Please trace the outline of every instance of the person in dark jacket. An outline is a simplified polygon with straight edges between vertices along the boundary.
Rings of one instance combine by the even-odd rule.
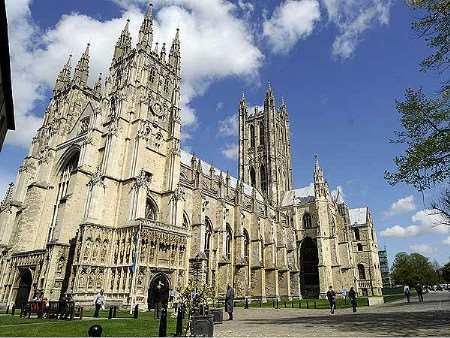
[[[356,294],[357,296],[355,289],[354,291],[354,287],[351,287],[348,295],[350,299],[353,311],[354,312],[356,312],[357,303]]]
[[[229,285],[228,284],[227,289],[225,301],[225,310],[229,315],[229,320],[233,320],[233,315],[234,297],[234,289]]]
[[[421,284],[417,283],[416,287],[415,287],[420,304],[422,301],[423,303],[423,289]]]
[[[332,286],[329,286],[329,289],[327,293],[327,298],[329,302],[330,306],[330,313],[333,314],[334,314],[336,306],[336,292],[334,291]]]

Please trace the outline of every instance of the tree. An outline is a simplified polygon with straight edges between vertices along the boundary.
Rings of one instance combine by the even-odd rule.
[[[416,11],[425,14],[412,23],[412,27],[427,43],[432,50],[432,54],[425,58],[420,65],[422,71],[436,70],[442,77],[441,87],[438,94],[431,98],[427,97],[422,90],[407,89],[403,101],[396,100],[396,107],[401,116],[401,122],[403,130],[396,132],[396,137],[392,142],[406,145],[407,149],[402,155],[395,157],[396,172],[385,171],[385,178],[392,185],[402,182],[413,186],[420,192],[442,183],[449,185],[450,179],[450,109],[449,105],[450,89],[448,74],[450,62],[449,58],[450,42],[450,0],[408,0],[409,5]],[[434,203],[440,213],[450,222],[450,208],[448,188],[447,187],[441,197],[440,202]]]
[[[446,283],[450,283],[450,262],[449,262],[443,266],[441,270],[442,272],[442,277]]]
[[[433,265],[428,258],[416,253],[412,253],[409,255],[404,252],[396,254],[392,267],[392,272],[391,276],[396,284],[414,285],[418,283],[423,284],[435,284],[438,280],[438,275]]]

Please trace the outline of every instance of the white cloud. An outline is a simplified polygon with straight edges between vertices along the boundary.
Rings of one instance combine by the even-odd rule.
[[[433,210],[426,209],[419,211],[413,215],[411,219],[414,224],[406,226],[396,225],[385,229],[381,231],[381,235],[385,237],[410,237],[417,236],[429,233],[450,233],[450,227],[444,224],[443,223],[443,217]]]
[[[329,21],[334,23],[337,26],[339,33],[334,42],[332,48],[332,54],[336,57],[345,59],[351,56],[361,39],[361,35],[369,28],[376,24],[386,25],[389,21],[389,15],[391,4],[391,0],[321,0],[324,4],[328,14]]]
[[[413,195],[410,195],[403,198],[401,198],[392,204],[389,210],[385,212],[385,216],[392,216],[408,212],[413,211],[417,208],[416,207]]]
[[[96,78],[99,72],[105,73],[111,61],[114,46],[126,19],[130,19],[130,30],[135,44],[143,13],[134,5],[145,1],[119,0],[115,1],[124,7],[121,17],[103,21],[84,15],[73,13],[62,16],[55,26],[44,32],[36,26],[31,16],[30,9],[31,0],[7,0],[10,35],[12,67],[12,78],[15,102],[17,124],[15,132],[8,133],[7,142],[27,146],[40,123],[40,119],[34,110],[37,101],[45,98],[45,92],[52,88],[59,67],[63,65],[69,53],[73,53],[77,60],[87,42],[91,41],[91,79]],[[229,76],[236,76],[248,79],[256,76],[263,60],[263,55],[254,44],[253,37],[246,22],[236,16],[237,6],[225,0],[196,1],[192,0],[160,0],[158,4],[158,10],[155,22],[155,41],[171,43],[177,27],[181,28],[182,76],[182,121],[184,126],[195,126],[197,121],[196,113],[190,104],[193,98],[203,94],[211,83]]]
[[[237,136],[239,131],[239,123],[237,115],[233,115],[229,116],[224,119],[219,121],[218,124],[218,132],[220,136],[225,136],[223,137],[232,136]]]
[[[239,148],[238,144],[229,144],[221,151],[224,156],[231,160],[237,160],[239,155]]]
[[[277,7],[270,18],[265,20],[263,24],[263,35],[268,41],[271,50],[275,53],[288,53],[298,40],[303,39],[310,35],[315,27],[316,23],[320,21],[320,8],[318,0],[286,0]]]
[[[415,245],[410,245],[409,248],[412,251],[410,252],[415,252],[424,255],[429,255],[437,251],[436,250],[436,249],[430,245],[426,244],[413,244]]]
[[[444,240],[442,242],[443,244],[448,245],[450,246],[450,236],[449,236]]]

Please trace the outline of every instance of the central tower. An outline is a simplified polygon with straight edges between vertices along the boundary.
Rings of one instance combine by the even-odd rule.
[[[268,199],[269,203],[275,206],[280,205],[284,192],[292,189],[292,172],[288,112],[283,98],[280,106],[276,109],[275,100],[270,84],[266,93],[262,112],[256,106],[253,111],[249,111],[245,97],[243,96],[240,102],[239,113],[239,137],[240,141],[239,150],[239,179],[245,183],[249,184],[257,189]]]

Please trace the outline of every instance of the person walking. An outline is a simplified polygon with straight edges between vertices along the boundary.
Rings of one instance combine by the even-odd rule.
[[[105,299],[104,292],[103,290],[99,290],[101,291],[95,296],[94,300],[95,310],[94,317],[98,318],[99,316],[99,315],[100,308],[103,308],[105,303]]]
[[[357,307],[356,290],[355,292],[354,287],[351,287],[349,292],[348,295],[350,299],[353,311],[353,312],[357,312],[356,307]]]
[[[329,286],[329,289],[326,295],[330,305],[330,313],[333,314],[334,314],[336,307],[336,292],[334,291],[332,286]]]
[[[405,285],[404,288],[404,293],[408,304],[409,302],[410,304],[410,289],[408,285]]]
[[[233,320],[233,315],[234,297],[234,289],[229,285],[228,284],[227,289],[225,301],[225,310],[228,314],[229,316],[229,320]]]
[[[417,293],[417,294],[419,302],[422,303],[423,301],[423,289],[421,284],[419,283],[418,282],[415,288]]]

